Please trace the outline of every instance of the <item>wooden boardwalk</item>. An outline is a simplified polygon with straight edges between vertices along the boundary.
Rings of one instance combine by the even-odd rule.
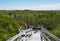
[[[14,40],[17,40],[17,41],[53,41],[49,37],[53,38],[55,41],[60,41],[60,39],[54,35],[48,32],[49,31],[44,28],[42,26],[40,30],[34,30],[32,28],[31,29],[26,29],[26,30],[20,30],[19,33],[6,41],[14,41]],[[48,34],[46,35],[46,34]],[[49,35],[47,36],[47,35]],[[48,36],[50,36],[48,37]]]

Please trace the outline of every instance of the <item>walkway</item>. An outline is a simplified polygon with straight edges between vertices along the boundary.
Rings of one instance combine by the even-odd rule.
[[[39,31],[35,33],[34,32],[33,30],[32,35],[27,41],[41,41],[40,34],[40,32]]]

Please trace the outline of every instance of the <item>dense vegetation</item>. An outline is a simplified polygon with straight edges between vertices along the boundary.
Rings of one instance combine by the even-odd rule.
[[[25,10],[0,10],[0,41],[5,41],[9,38],[17,34],[18,32],[19,27],[22,25],[24,25],[25,22],[28,22],[34,25],[41,24],[47,27],[47,28],[50,32],[54,34],[60,38],[60,11],[39,11]]]

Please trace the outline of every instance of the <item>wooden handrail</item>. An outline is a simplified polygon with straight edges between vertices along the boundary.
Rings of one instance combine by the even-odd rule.
[[[47,34],[55,40],[58,41],[60,41],[60,39],[54,35],[50,33],[44,28],[42,26],[41,30],[43,34],[44,33]]]

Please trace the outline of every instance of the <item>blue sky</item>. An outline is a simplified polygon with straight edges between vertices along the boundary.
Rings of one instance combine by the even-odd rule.
[[[0,0],[0,10],[14,10],[18,9],[19,10],[29,9],[34,10],[60,10],[60,0]]]

